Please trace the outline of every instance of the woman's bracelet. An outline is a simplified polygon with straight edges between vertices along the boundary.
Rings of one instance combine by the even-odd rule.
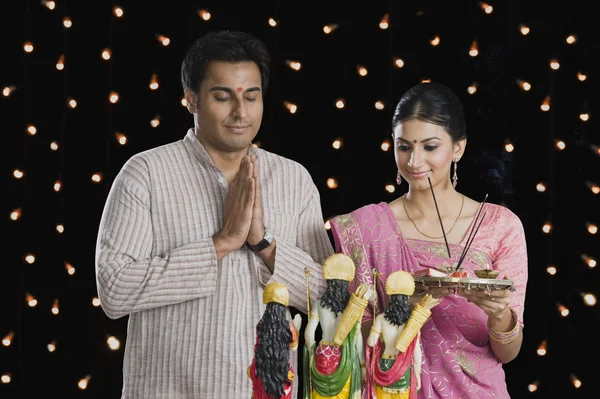
[[[505,332],[499,332],[493,329],[490,324],[489,318],[487,324],[487,330],[491,340],[495,341],[502,345],[508,344],[516,340],[519,334],[520,330],[520,326],[516,312],[512,308],[508,308],[510,309],[512,318],[515,322],[515,326],[512,330]]]

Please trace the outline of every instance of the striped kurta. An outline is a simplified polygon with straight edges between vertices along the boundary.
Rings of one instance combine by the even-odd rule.
[[[230,253],[218,262],[212,238],[222,227],[224,202],[228,191],[228,182],[190,129],[182,140],[136,154],[126,162],[112,184],[100,222],[96,252],[96,275],[98,292],[104,312],[113,319],[129,316],[124,358],[122,399],[251,398],[251,381],[245,372],[252,361],[256,327],[263,313],[262,295],[264,286],[273,280],[286,284],[290,295],[290,305],[306,313],[306,267],[310,268],[311,296],[318,297],[326,290],[320,266],[334,251],[324,224],[319,193],[309,173],[301,164],[258,148],[250,147],[258,155],[265,223],[276,239],[276,256],[274,274],[270,273],[260,257],[245,247]],[[295,352],[292,357],[294,369],[298,371]],[[293,396],[298,390],[296,378]]]

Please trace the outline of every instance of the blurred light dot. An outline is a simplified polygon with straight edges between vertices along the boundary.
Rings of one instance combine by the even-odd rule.
[[[197,11],[198,15],[202,20],[207,21],[211,18],[211,14],[208,10],[202,9]]]
[[[47,350],[51,353],[55,352],[56,350],[56,343],[54,340],[47,345]]]
[[[113,8],[113,14],[118,18],[119,18],[123,17],[124,13],[124,11],[120,6],[116,6],[114,7]]]
[[[597,302],[596,296],[594,294],[590,293],[587,293],[583,294],[583,300],[585,305],[590,306],[595,306]]]
[[[78,385],[77,383],[78,387],[82,390],[84,390],[87,388],[89,380],[90,380],[91,376],[87,376],[79,380]]]
[[[107,343],[108,345],[111,350],[118,350],[120,347],[120,341],[115,337],[114,336],[110,336],[109,338],[108,336]]]
[[[538,382],[534,382],[528,385],[528,391],[531,392],[536,392],[538,389]]]
[[[10,215],[10,219],[14,221],[18,220],[21,216],[21,210],[20,208],[12,211]]]
[[[405,62],[400,58],[395,58],[394,61],[394,65],[399,68],[403,68],[405,64]]]

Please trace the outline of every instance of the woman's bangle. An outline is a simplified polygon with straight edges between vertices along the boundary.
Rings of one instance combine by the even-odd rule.
[[[505,332],[499,332],[493,329],[488,318],[487,326],[487,330],[491,340],[495,341],[502,345],[509,344],[517,339],[520,331],[520,326],[517,315],[514,309],[510,308],[512,318],[515,322],[515,326],[512,330]]]

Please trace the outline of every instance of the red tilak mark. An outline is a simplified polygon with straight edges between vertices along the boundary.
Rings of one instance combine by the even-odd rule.
[[[418,140],[413,140],[413,144],[414,142],[416,145],[417,141]]]
[[[237,88],[237,92],[241,92],[243,89],[241,88]]]

